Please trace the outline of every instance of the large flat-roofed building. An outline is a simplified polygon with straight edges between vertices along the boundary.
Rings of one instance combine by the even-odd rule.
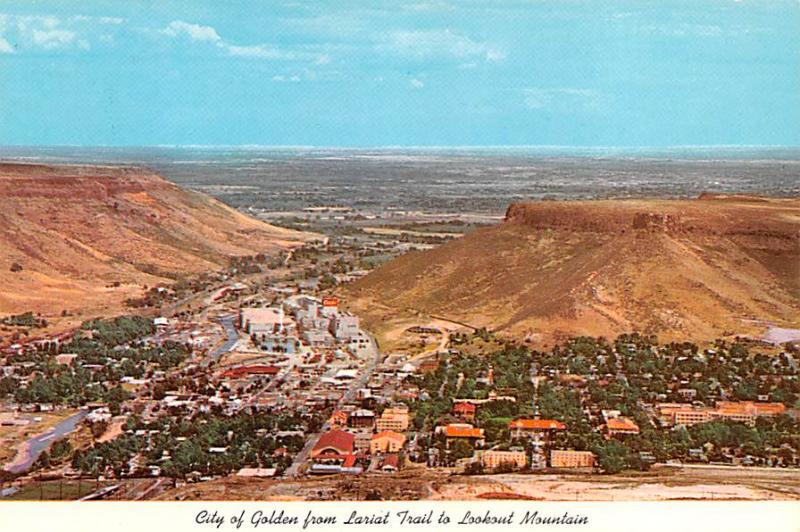
[[[696,407],[690,404],[684,403],[663,403],[656,406],[656,411],[659,422],[664,426],[668,426],[683,425],[688,426],[709,421],[711,420],[710,409],[705,407]]]
[[[370,451],[372,454],[381,453],[396,453],[402,450],[406,440],[405,435],[392,431],[384,431],[372,436],[370,447]]]
[[[375,413],[369,410],[361,409],[350,413],[348,421],[348,426],[356,428],[372,428],[375,421]]]
[[[331,332],[338,341],[348,341],[352,338],[358,337],[360,332],[359,323],[359,318],[349,314],[339,314],[333,320],[331,326]]]
[[[760,403],[747,401],[737,402],[730,402],[722,401],[717,403],[715,407],[695,407],[689,404],[675,403],[664,403],[657,405],[656,409],[661,423],[667,426],[683,425],[687,426],[717,420],[740,422],[750,426],[754,426],[758,417],[770,417],[786,413],[786,407],[781,403]]]
[[[282,309],[273,307],[267,307],[263,308],[242,308],[240,311],[240,328],[250,334],[263,335],[267,335],[279,332],[293,332],[297,329],[294,321],[283,313]]]
[[[488,469],[494,469],[504,464],[511,464],[515,467],[521,469],[527,466],[527,454],[523,451],[505,451],[489,450],[481,453],[480,458],[481,464]]]
[[[550,455],[551,467],[557,468],[580,469],[586,469],[593,468],[595,463],[595,458],[594,454],[588,451],[562,450],[551,450]]]
[[[756,403],[748,401],[740,402],[718,402],[715,409],[711,411],[711,417],[725,420],[729,420],[741,422],[749,426],[755,426],[757,417],[771,417],[782,414],[786,412],[786,407],[781,403]]]
[[[386,408],[376,422],[376,428],[379,432],[386,431],[404,432],[408,430],[410,419],[408,407],[402,406],[402,407]]]

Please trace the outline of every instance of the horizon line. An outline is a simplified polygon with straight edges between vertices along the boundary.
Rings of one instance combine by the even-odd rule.
[[[412,149],[431,150],[453,149],[457,150],[476,149],[561,149],[584,150],[652,150],[687,149],[800,149],[800,145],[780,144],[685,144],[663,145],[579,145],[557,144],[500,144],[450,145],[442,144],[418,145],[412,144],[348,145],[298,144],[196,144],[189,143],[185,144],[0,144],[0,149],[93,148],[122,149],[128,148],[195,149],[256,149],[335,150],[408,150]]]

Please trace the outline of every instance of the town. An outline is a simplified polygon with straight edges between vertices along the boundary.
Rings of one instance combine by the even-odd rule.
[[[689,343],[660,344],[657,338],[633,333],[613,339],[576,337],[543,352],[485,330],[452,323],[448,329],[423,319],[404,333],[424,348],[385,351],[338,296],[335,287],[347,278],[321,284],[309,265],[322,255],[344,275],[354,270],[329,240],[280,256],[237,259],[227,271],[149,290],[144,299],[130,302],[130,315],[90,320],[64,334],[35,336],[42,319],[32,314],[6,317],[2,323],[11,334],[0,360],[0,423],[4,443],[3,497],[148,499],[174,487],[226,477],[281,480],[319,477],[376,475],[387,478],[404,469],[423,469],[447,476],[568,471],[604,474],[695,464],[797,468],[800,464],[800,423],[797,343],[775,347],[743,338],[702,347]]]

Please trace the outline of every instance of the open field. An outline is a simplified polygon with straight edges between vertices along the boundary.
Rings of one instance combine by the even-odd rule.
[[[452,475],[441,470],[412,467],[393,475],[371,474],[358,477],[338,476],[292,481],[259,480],[230,477],[200,484],[190,484],[159,495],[160,500],[360,500],[369,496],[395,500],[438,500],[523,499],[562,501],[576,500],[587,501],[734,500],[800,500],[800,477],[795,470],[767,470],[735,468],[709,469],[681,468],[660,468],[651,472],[609,476],[574,474],[513,474],[474,476]]]
[[[109,482],[97,482],[93,480],[53,480],[51,481],[30,482],[22,485],[20,489],[12,494],[3,498],[2,501],[37,501],[76,500],[94,492],[98,489],[113,484]]]
[[[675,500],[778,500],[783,499],[800,500],[800,480],[796,470],[704,469],[689,468],[674,470],[660,468],[651,473],[608,476],[586,475],[495,475],[475,478],[468,482],[441,485],[434,498],[445,500],[454,500],[513,497],[553,501],[652,501]]]

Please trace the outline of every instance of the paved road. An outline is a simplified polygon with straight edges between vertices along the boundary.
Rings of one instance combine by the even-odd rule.
[[[370,336],[371,342],[370,353],[366,354],[371,357],[370,361],[359,379],[352,382],[337,404],[337,408],[346,403],[352,400],[359,388],[363,388],[368,382],[382,358],[374,337]],[[297,478],[300,474],[300,467],[307,461],[311,451],[320,439],[321,435],[331,428],[330,424],[327,420],[319,432],[312,435],[306,442],[303,448],[296,456],[292,464],[286,471],[285,475],[290,478]]]
[[[75,430],[78,425],[88,414],[88,410],[82,410],[77,413],[61,421],[46,433],[38,435],[26,441],[27,449],[27,456],[25,461],[7,468],[7,470],[13,473],[20,473],[29,469],[43,451],[47,449],[54,442],[58,440],[67,434]]]
[[[214,362],[217,362],[221,356],[233,349],[239,339],[239,333],[234,324],[236,317],[235,315],[229,315],[223,317],[219,320],[226,332],[227,338],[223,344],[219,346],[210,353],[210,355]]]

